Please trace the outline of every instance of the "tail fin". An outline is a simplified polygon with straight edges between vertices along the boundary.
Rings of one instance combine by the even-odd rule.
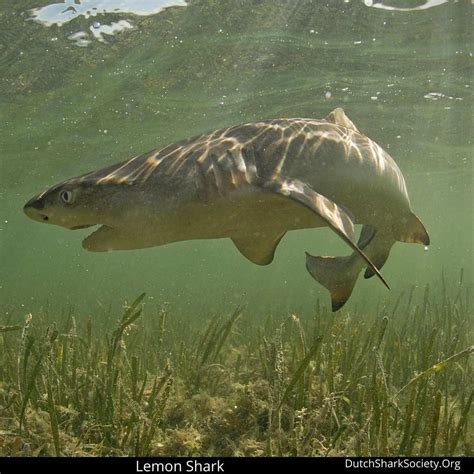
[[[330,292],[333,312],[339,310],[346,303],[352,292],[358,276],[359,271],[355,271],[353,263],[353,256],[337,257],[329,257],[313,256],[306,252],[306,268],[313,278],[326,288]]]
[[[424,226],[418,217],[415,214],[411,213],[409,214],[404,230],[397,240],[408,243],[418,243],[427,246],[430,244],[430,239],[426,230]]]

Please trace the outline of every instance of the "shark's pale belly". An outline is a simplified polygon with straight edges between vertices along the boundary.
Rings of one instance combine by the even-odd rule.
[[[243,236],[252,236],[256,238],[263,234],[277,234],[292,230],[321,227],[327,225],[316,214],[293,201],[271,193],[257,191],[214,200],[210,203],[192,202],[156,216],[151,209],[148,213],[128,217],[123,222],[118,221],[115,227],[110,227],[107,244],[110,250],[119,249],[132,249],[163,245],[174,242],[181,241],[203,239],[236,238]],[[110,238],[115,232],[115,239]]]

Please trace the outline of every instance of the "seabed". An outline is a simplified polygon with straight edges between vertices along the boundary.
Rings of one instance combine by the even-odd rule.
[[[114,314],[87,316],[70,311],[66,316],[53,314],[47,308],[25,317],[10,309],[0,329],[0,351],[3,362],[0,372],[1,456],[115,456],[119,455],[152,456],[467,456],[472,455],[472,403],[473,397],[470,335],[472,308],[469,285],[462,282],[462,273],[459,283],[448,287],[443,279],[439,289],[412,287],[388,307],[381,302],[372,314],[354,309],[333,314],[319,303],[311,317],[302,319],[296,314],[251,314],[243,307],[220,310],[217,316],[196,313],[192,319],[175,314],[169,308],[144,305],[144,293],[125,307],[118,320]]]

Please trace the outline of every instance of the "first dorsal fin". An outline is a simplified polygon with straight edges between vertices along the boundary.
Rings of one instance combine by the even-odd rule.
[[[359,131],[352,121],[348,118],[343,109],[339,107],[330,112],[325,118],[326,121],[334,124],[339,125],[357,132]]]

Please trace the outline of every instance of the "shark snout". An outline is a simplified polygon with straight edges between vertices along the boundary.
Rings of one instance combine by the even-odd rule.
[[[24,211],[27,216],[34,220],[41,221],[48,221],[48,216],[43,212],[45,205],[44,201],[40,198],[34,197],[25,204],[23,208]]]
[[[30,208],[39,209],[37,210],[43,209],[45,204],[43,199],[36,197],[34,197],[31,199],[25,204],[24,209],[28,208],[32,207]]]
[[[23,209],[24,213],[30,218],[38,222],[40,222],[57,225],[72,230],[88,228],[97,224],[92,217],[90,221],[83,218],[79,217],[72,212],[70,213],[61,212],[61,210],[55,209],[54,206],[48,205],[47,201],[40,195],[38,195],[29,200],[24,206]]]

